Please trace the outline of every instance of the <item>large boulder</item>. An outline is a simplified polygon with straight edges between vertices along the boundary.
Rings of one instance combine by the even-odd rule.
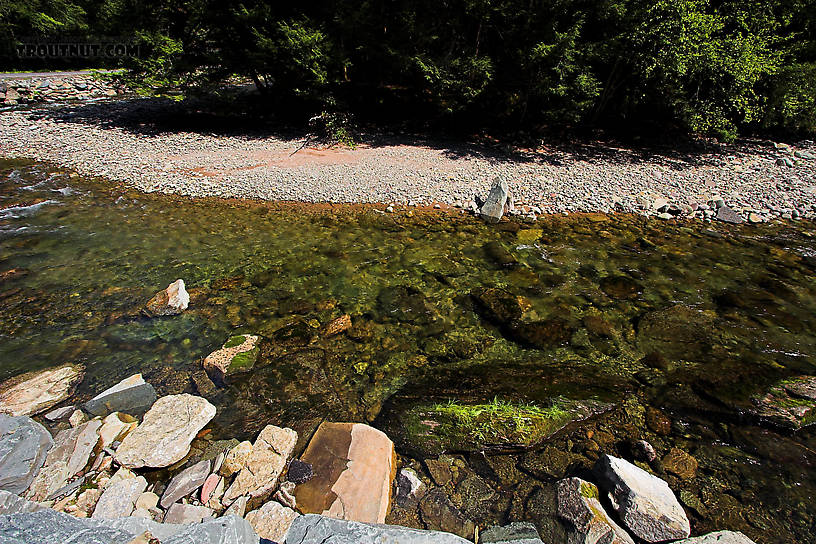
[[[291,429],[268,425],[261,432],[252,447],[243,466],[232,484],[227,490],[224,496],[224,500],[226,504],[243,495],[248,495],[253,498],[262,498],[272,493],[278,485],[278,481],[297,442],[297,433]]]
[[[396,456],[393,443],[384,433],[365,424],[324,422],[317,429],[300,460],[313,466],[314,478],[296,487],[295,494],[299,510],[304,513],[315,513],[337,518],[368,523],[383,523],[390,508],[391,487],[396,473]]]
[[[146,304],[145,310],[148,315],[155,316],[161,316],[178,315],[188,308],[190,297],[187,291],[183,280],[179,279],[172,283],[165,289],[156,293]]]
[[[602,455],[596,463],[594,470],[601,488],[609,494],[610,501],[624,525],[637,537],[648,542],[657,542],[687,538],[690,533],[690,523],[682,507],[666,482],[625,460],[608,455]]]
[[[260,351],[259,344],[261,337],[256,335],[237,335],[231,337],[222,347],[206,357],[203,362],[203,366],[209,377],[217,384],[223,385],[227,383],[228,377],[239,373],[251,371],[256,363]]]
[[[755,542],[740,532],[728,531],[717,531],[700,536],[677,541],[673,544],[755,544]]]
[[[67,364],[56,368],[30,372],[12,378],[0,385],[0,413],[15,416],[29,416],[38,414],[47,410],[69,397],[73,393],[76,386],[83,378],[84,369],[81,365]]]
[[[297,512],[275,501],[270,501],[263,505],[260,509],[252,511],[246,514],[245,518],[260,537],[270,540],[274,542],[279,542],[283,540],[292,523],[299,515]]]
[[[115,519],[129,516],[133,513],[137,499],[145,490],[147,486],[147,482],[143,476],[120,479],[109,485],[104,491],[98,501],[94,510],[92,517],[96,519]]]
[[[53,444],[52,438],[48,431],[40,424],[26,416],[11,417],[0,413],[0,490],[16,494],[22,494],[31,484],[44,464],[47,453]]]
[[[165,396],[159,399],[145,415],[141,424],[126,436],[116,452],[115,459],[120,465],[130,468],[152,467],[157,468],[169,466],[183,459],[190,450],[190,444],[200,430],[212,420],[216,413],[216,408],[205,399],[187,394]]]
[[[44,465],[30,486],[27,497],[36,501],[49,500],[54,493],[62,488],[73,478],[89,467],[101,451],[101,439],[98,432],[102,424],[100,420],[91,420],[76,427],[61,431],[56,435],[53,446],[48,452]]]
[[[104,391],[83,405],[85,411],[96,416],[104,417],[113,412],[123,412],[130,415],[142,415],[150,408],[157,399],[157,395],[153,386],[145,381],[141,374],[135,374]]]
[[[559,481],[557,488],[558,515],[569,523],[572,530],[568,537],[568,544],[634,544],[633,539],[608,516],[600,502],[598,488],[593,484],[577,478],[570,478]]]
[[[330,542],[334,544],[357,544],[369,542],[375,542],[379,544],[469,544],[469,541],[452,534],[442,532],[421,530],[398,526],[362,523],[309,514],[295,518],[282,544],[318,544]]]
[[[235,516],[227,516],[201,523],[187,524],[167,524],[157,523],[143,518],[131,517],[112,520],[80,519],[67,514],[49,509],[44,509],[31,513],[20,513],[0,517],[0,539],[3,544],[52,544],[56,542],[66,542],[88,544],[128,544],[138,536],[148,532],[165,544],[259,544],[259,539],[247,521]]]
[[[478,213],[486,222],[493,223],[499,222],[503,215],[505,207],[507,203],[509,190],[506,182],[497,177],[494,180],[489,193],[485,201],[479,209]]]

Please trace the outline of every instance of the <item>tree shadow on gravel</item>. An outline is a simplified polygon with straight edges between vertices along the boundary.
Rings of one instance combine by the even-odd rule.
[[[622,166],[643,164],[658,165],[675,171],[704,166],[720,167],[724,156],[750,156],[773,153],[767,142],[745,140],[732,145],[719,144],[708,141],[672,138],[647,138],[647,144],[640,141],[626,142],[589,136],[549,136],[531,140],[529,136],[521,143],[485,137],[468,139],[447,137],[443,134],[383,130],[376,127],[355,135],[355,142],[365,147],[415,146],[439,150],[449,159],[478,159],[493,163],[537,164],[564,167],[580,162],[599,163]],[[228,112],[212,110],[206,102],[191,100],[179,102],[161,98],[131,98],[78,104],[42,106],[28,110],[29,118],[94,126],[105,129],[117,129],[144,136],[159,137],[164,134],[190,133],[194,135],[259,140],[271,138],[293,142],[293,153],[303,144],[331,146],[331,142],[322,142],[311,135],[305,123],[297,124],[276,121],[237,109]]]

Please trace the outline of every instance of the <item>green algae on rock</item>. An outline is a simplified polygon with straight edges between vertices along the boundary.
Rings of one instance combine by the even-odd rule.
[[[254,335],[237,335],[229,338],[222,348],[208,355],[204,360],[203,365],[209,376],[214,382],[222,385],[227,383],[229,377],[239,373],[251,371],[254,367],[260,352],[259,344],[262,340],[260,336]]]
[[[810,376],[797,376],[782,380],[768,390],[765,394],[753,399],[755,407],[749,410],[752,414],[769,423],[796,430],[813,425],[816,421],[816,377]]]
[[[446,452],[498,450],[521,450],[533,447],[543,442],[568,425],[591,417],[611,409],[612,405],[592,400],[574,400],[563,398],[553,399],[549,405],[511,402],[495,398],[489,402],[478,404],[464,404],[453,401],[414,405],[402,415],[402,434],[421,451],[431,456]]]

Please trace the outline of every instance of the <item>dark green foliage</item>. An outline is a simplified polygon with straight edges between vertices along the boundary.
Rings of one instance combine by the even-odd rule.
[[[346,127],[340,112],[354,112],[359,119],[434,122],[471,129],[514,129],[557,125],[652,126],[733,139],[740,130],[776,129],[811,132],[816,128],[816,12],[810,0],[380,0],[341,0],[303,5],[251,0],[236,3],[211,0],[81,0],[44,3],[0,0],[0,28],[6,36],[64,31],[136,35],[144,46],[144,55],[131,64],[131,84],[164,92],[176,89],[210,92],[233,75],[250,79],[277,111],[303,111],[303,120],[318,113],[330,132]]]

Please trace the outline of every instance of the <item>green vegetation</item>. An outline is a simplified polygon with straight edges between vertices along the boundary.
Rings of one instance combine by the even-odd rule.
[[[449,128],[511,131],[557,127],[597,126],[672,129],[733,139],[739,131],[778,130],[809,132],[816,130],[816,11],[808,0],[555,0],[547,2],[523,0],[363,1],[341,0],[303,5],[247,0],[235,3],[210,0],[60,0],[56,1],[0,0],[0,33],[13,62],[13,43],[20,36],[66,34],[133,36],[143,47],[142,57],[123,61],[131,70],[130,84],[155,92],[212,92],[235,75],[254,82],[261,95],[255,106],[302,122],[316,115],[336,141],[350,141],[348,112],[365,122],[405,122]]]
[[[246,341],[246,337],[243,335],[236,335],[229,338],[227,342],[223,346],[223,348],[230,348],[239,346]]]

